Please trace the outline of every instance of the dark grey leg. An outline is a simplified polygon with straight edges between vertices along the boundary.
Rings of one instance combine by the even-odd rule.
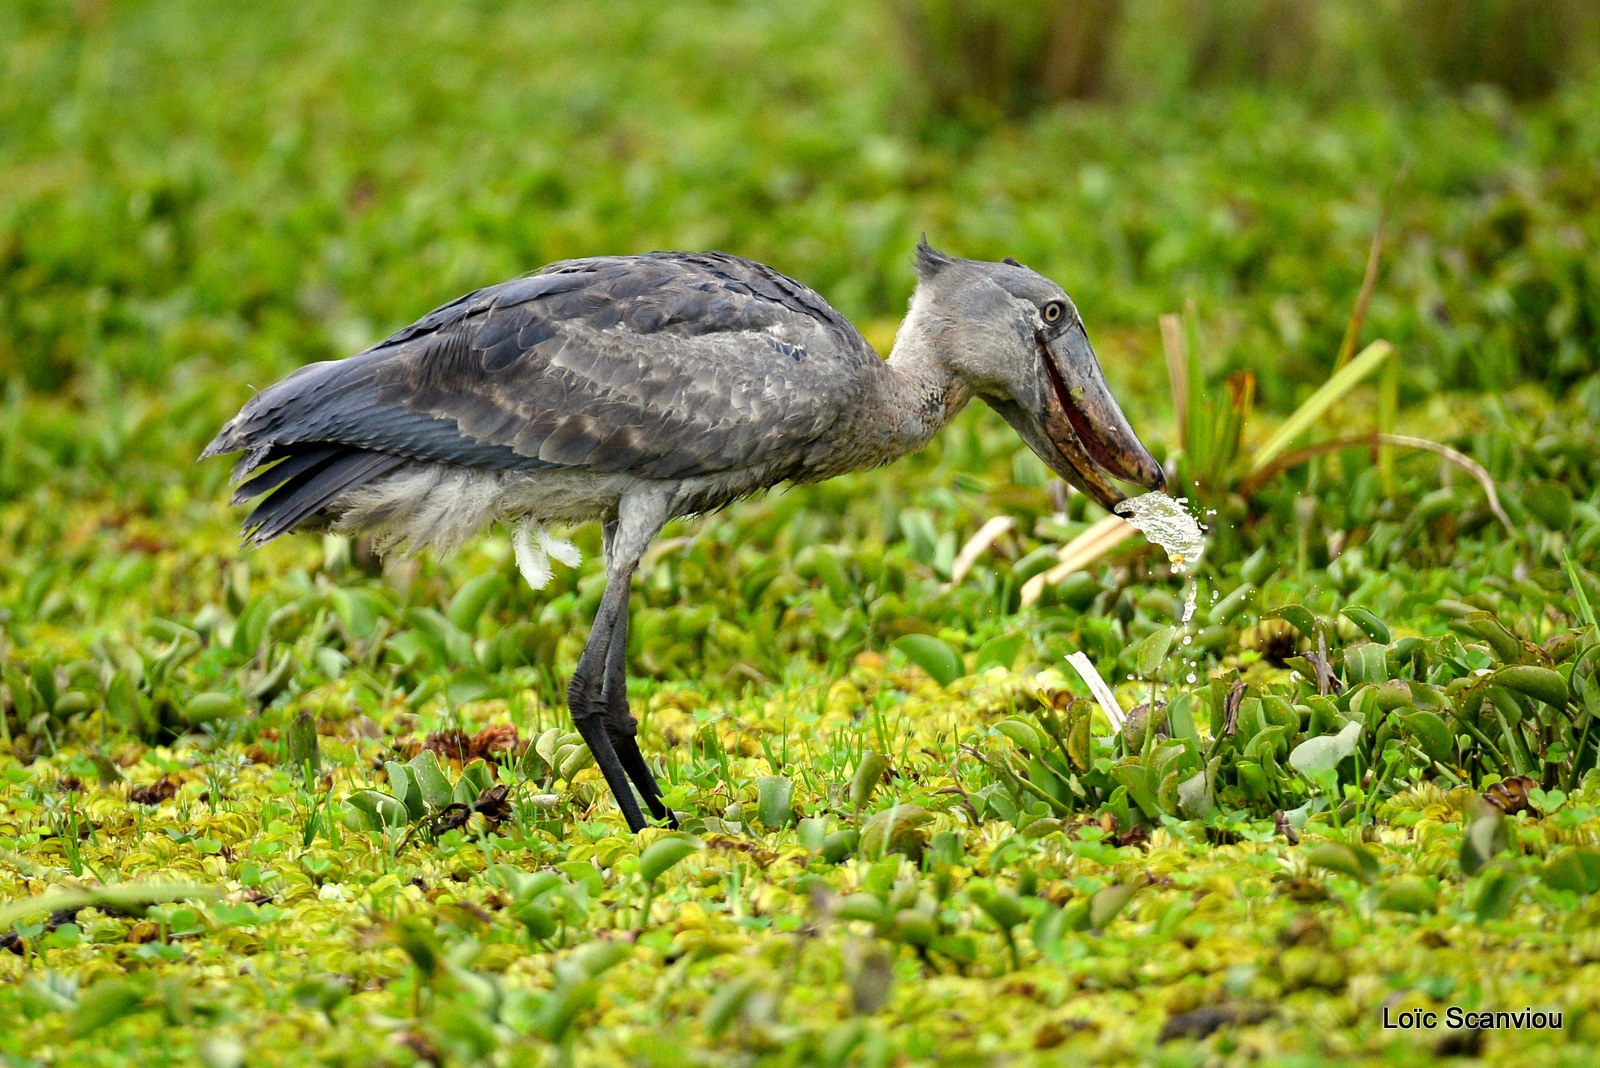
[[[625,672],[627,615],[632,575],[647,546],[669,517],[669,499],[665,493],[628,495],[620,502],[618,519],[604,526],[607,561],[607,585],[589,637],[568,687],[568,702],[576,730],[583,736],[631,830],[637,832],[647,826],[628,776],[643,780],[639,784],[654,815],[665,815],[654,780],[638,751],[633,720],[626,708]],[[633,730],[623,734],[628,767],[613,740],[620,724],[610,708],[619,684],[622,713]],[[622,682],[607,686],[613,673],[612,662],[620,656]],[[620,653],[612,654],[612,648],[620,644]]]
[[[677,827],[676,819],[663,804],[660,788],[637,743],[637,721],[629,709],[626,690],[626,651],[629,620],[625,612],[617,618],[610,641],[603,694],[607,730],[615,752],[655,819],[667,819],[671,826]]]
[[[675,816],[664,806],[660,789],[637,744],[637,721],[628,707],[626,684],[626,656],[629,621],[628,613],[624,611],[617,616],[608,643],[604,682],[602,692],[608,734],[621,763],[656,820],[666,819],[673,828],[678,826]],[[619,524],[611,520],[603,525],[603,544],[609,568],[614,555],[613,551]]]

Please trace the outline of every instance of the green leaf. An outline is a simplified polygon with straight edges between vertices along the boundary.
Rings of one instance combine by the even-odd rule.
[[[105,1026],[142,1009],[145,1001],[144,993],[126,979],[103,979],[79,995],[77,1007],[68,1024],[68,1030],[74,1037],[81,1038]]]
[[[1513,665],[1498,669],[1493,677],[1495,683],[1560,709],[1566,708],[1569,702],[1569,695],[1566,681],[1559,672],[1546,668],[1529,665]]]
[[[1442,718],[1433,712],[1424,710],[1414,710],[1397,714],[1404,729],[1422,751],[1434,760],[1443,764],[1447,762],[1453,753],[1455,744],[1454,736]]]
[[[1316,642],[1318,624],[1315,615],[1304,606],[1297,603],[1291,603],[1274,609],[1267,613],[1267,618],[1278,618],[1287,621],[1311,641]]]
[[[1367,608],[1357,605],[1350,605],[1341,610],[1341,614],[1347,618],[1366,634],[1369,639],[1377,644],[1387,646],[1393,640],[1390,631],[1386,624]]]
[[[241,717],[244,710],[236,697],[222,693],[199,693],[185,703],[182,714],[183,721],[192,728],[208,723]]]
[[[863,754],[854,774],[850,786],[849,797],[852,807],[858,810],[867,804],[880,781],[889,768],[888,762],[883,756],[872,750],[867,750]]]
[[[492,600],[505,589],[508,583],[506,575],[500,572],[489,572],[465,582],[450,601],[446,614],[451,623],[460,630],[470,635],[477,633],[477,623]]]
[[[1509,837],[1504,818],[1498,811],[1490,811],[1469,823],[1463,834],[1459,852],[1459,861],[1464,873],[1472,875],[1488,864],[1495,856],[1509,847]]]
[[[398,799],[375,790],[367,789],[354,792],[346,798],[347,802],[363,815],[365,826],[371,830],[397,829],[406,826],[410,818],[408,810]]]
[[[1135,649],[1134,654],[1136,669],[1141,678],[1152,678],[1166,658],[1178,629],[1174,627],[1159,628],[1144,638]]]
[[[900,651],[914,664],[921,668],[941,686],[946,686],[966,673],[960,658],[950,645],[935,636],[924,634],[908,634],[896,641],[893,646]]]
[[[1338,734],[1321,736],[1304,741],[1290,752],[1288,759],[1290,766],[1310,778],[1332,771],[1340,762],[1354,754],[1362,731],[1361,722],[1351,721]]]
[[[697,839],[683,835],[669,835],[656,840],[642,852],[639,858],[638,873],[646,883],[653,883],[662,875],[703,846]]]
[[[1524,878],[1512,867],[1505,864],[1496,864],[1483,871],[1478,890],[1473,899],[1472,910],[1478,922],[1503,918],[1510,913],[1524,884]]]
[[[1136,888],[1130,884],[1114,883],[1099,890],[1090,900],[1089,915],[1089,926],[1095,930],[1102,930],[1120,914],[1134,895]]]
[[[1016,718],[1008,718],[995,724],[995,729],[1031,756],[1038,757],[1044,752],[1046,747],[1045,740],[1040,731],[1031,724]]]
[[[1021,652],[1027,640],[1027,634],[1020,632],[998,636],[987,641],[977,651],[975,661],[975,672],[982,672],[990,667],[997,666],[1010,670]]]
[[[1324,841],[1309,847],[1304,854],[1307,863],[1312,866],[1352,877],[1366,884],[1371,884],[1379,874],[1380,866],[1376,856],[1365,847],[1336,841]]]
[[[1402,876],[1391,881],[1381,888],[1375,902],[1376,909],[1414,914],[1437,911],[1437,892],[1420,879]]]
[[[454,792],[435,752],[431,750],[423,750],[409,761],[408,766],[420,791],[421,798],[431,810],[437,812],[454,801]]]
[[[756,781],[758,800],[757,813],[761,823],[770,828],[782,828],[793,821],[792,803],[793,793],[793,783],[785,777],[776,775],[760,776]]]

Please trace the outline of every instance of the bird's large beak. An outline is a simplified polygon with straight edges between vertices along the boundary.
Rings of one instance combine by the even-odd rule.
[[[1153,491],[1165,489],[1165,473],[1134,432],[1108,388],[1083,326],[1078,323],[1051,340],[1036,338],[1047,381],[1041,412],[1033,413],[1014,407],[1002,413],[1030,446],[1051,469],[1111,511],[1126,497],[1111,481],[1112,477]]]

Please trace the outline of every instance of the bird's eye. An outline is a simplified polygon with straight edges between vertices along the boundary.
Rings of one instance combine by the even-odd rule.
[[[1044,305],[1042,311],[1043,317],[1046,322],[1053,324],[1060,321],[1064,314],[1064,305],[1058,301],[1051,301]]]

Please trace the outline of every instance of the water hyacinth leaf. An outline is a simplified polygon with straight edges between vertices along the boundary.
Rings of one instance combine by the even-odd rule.
[[[455,627],[470,635],[476,633],[479,620],[493,599],[508,586],[507,576],[500,572],[489,572],[476,577],[463,584],[451,600],[447,609],[446,616]]]
[[[995,924],[1004,931],[1009,931],[1027,921],[1027,914],[1017,896],[1010,891],[996,888],[991,885],[980,883],[969,888],[969,894],[973,900]]]
[[[440,764],[437,754],[432,750],[424,750],[410,760],[408,765],[419,789],[421,798],[431,810],[438,811],[454,801],[454,791]]]
[[[1249,599],[1255,592],[1256,588],[1253,583],[1245,582],[1212,606],[1207,615],[1207,621],[1213,625],[1222,625],[1228,623],[1243,610]]]
[[[1027,638],[1026,634],[1019,632],[997,636],[987,641],[977,651],[975,661],[975,672],[982,672],[989,668],[998,666],[1010,670],[1025,646]]]
[[[1095,930],[1102,930],[1120,914],[1134,895],[1136,887],[1125,883],[1115,883],[1103,888],[1094,894],[1090,901],[1089,910],[1089,926]]]
[[[876,894],[868,892],[858,892],[842,896],[833,906],[832,914],[835,919],[861,921],[876,924],[881,923],[885,917],[885,904]]]
[[[1350,605],[1341,610],[1342,614],[1359,628],[1373,642],[1386,647],[1392,642],[1392,634],[1386,624],[1367,608],[1357,605]]]
[[[812,853],[820,852],[823,848],[827,834],[827,819],[820,817],[808,817],[799,820],[797,835],[800,844]]]
[[[1291,603],[1274,609],[1267,613],[1267,618],[1283,619],[1311,641],[1316,641],[1318,624],[1316,616],[1306,607],[1297,603]]]
[[[938,925],[933,916],[924,910],[907,908],[898,911],[893,918],[892,934],[895,939],[905,944],[924,949],[931,945],[938,934]]]
[[[1420,879],[1412,877],[1402,877],[1393,880],[1381,887],[1375,901],[1376,909],[1413,914],[1437,911],[1437,892]]]
[[[356,791],[345,799],[361,816],[367,829],[376,831],[406,827],[410,817],[406,807],[396,798],[378,791],[369,789]]]
[[[1515,665],[1501,668],[1494,673],[1493,679],[1496,684],[1533,698],[1558,709],[1565,709],[1569,702],[1569,693],[1566,681],[1559,672],[1547,668],[1529,665]]]
[[[1045,739],[1038,729],[1026,722],[1015,718],[1009,718],[994,725],[995,729],[1031,756],[1038,757],[1045,751]]]
[[[189,699],[183,707],[182,716],[184,722],[191,727],[198,727],[204,724],[236,718],[243,714],[243,708],[237,699],[231,695],[220,693],[200,693]]]
[[[1137,671],[1142,678],[1150,678],[1155,674],[1168,654],[1177,631],[1175,627],[1159,628],[1144,638],[1135,649],[1134,658]]]
[[[858,810],[867,804],[882,778],[889,769],[889,763],[883,756],[872,750],[867,750],[862,755],[851,781],[849,792],[849,799],[852,807]]]
[[[479,794],[490,789],[494,786],[494,778],[486,761],[482,758],[476,758],[464,766],[458,785],[466,784],[472,792],[474,798]]]
[[[650,844],[640,855],[637,871],[645,883],[653,883],[662,875],[702,847],[700,840],[684,835],[667,835]]]
[[[1564,483],[1551,480],[1541,480],[1530,483],[1524,490],[1522,502],[1529,512],[1552,531],[1565,531],[1572,525],[1573,511],[1573,499],[1571,491]]]
[[[1431,711],[1415,710],[1407,713],[1400,713],[1399,718],[1407,733],[1421,750],[1430,758],[1442,764],[1449,760],[1454,751],[1455,739],[1449,728],[1441,717]]]
[[[719,1038],[736,1017],[757,987],[756,979],[752,974],[734,977],[722,983],[707,1001],[700,1018],[702,1027],[711,1038]]]
[[[927,842],[926,826],[934,820],[932,814],[922,807],[914,805],[896,805],[873,815],[861,830],[860,849],[863,856],[871,858],[883,857],[896,853],[903,854],[915,860],[919,859]]]
[[[1521,640],[1504,626],[1493,614],[1485,611],[1471,611],[1463,621],[1464,626],[1490,646],[1498,660],[1507,664],[1517,664],[1523,659],[1524,649]]]
[[[1506,918],[1514,906],[1525,881],[1514,867],[1502,863],[1487,867],[1482,873],[1477,891],[1473,896],[1472,911],[1478,922]]]
[[[1510,841],[1504,818],[1500,812],[1491,809],[1468,824],[1463,834],[1459,852],[1459,861],[1464,874],[1473,875],[1486,866],[1494,857],[1508,848]]]
[[[82,1037],[142,1009],[145,1002],[145,993],[128,980],[112,978],[99,981],[78,996],[76,1006],[68,1025],[69,1032],[75,1037]]]
[[[350,637],[363,642],[376,634],[378,621],[390,615],[393,611],[385,600],[371,590],[358,588],[335,588],[329,592],[329,601],[341,624]]]
[[[1202,819],[1215,809],[1206,775],[1203,770],[1178,784],[1177,794],[1179,814],[1188,819]]]
[[[1354,878],[1365,884],[1371,884],[1379,874],[1380,866],[1377,857],[1365,847],[1337,841],[1326,841],[1315,844],[1305,851],[1304,858],[1309,865]]]
[[[445,691],[447,700],[450,704],[456,706],[484,699],[492,695],[495,691],[494,683],[489,674],[479,667],[465,667],[453,672],[446,686]]]
[[[392,795],[405,806],[411,820],[420,819],[427,814],[427,808],[422,793],[410,768],[393,761],[385,761],[385,767]]]
[[[290,723],[285,732],[285,762],[292,768],[312,776],[321,774],[321,754],[315,720],[309,711],[302,711]]]
[[[766,827],[780,828],[788,825],[793,819],[792,803],[793,795],[793,783],[782,775],[760,776],[756,781],[758,799],[757,816]]]
[[[1308,739],[1297,746],[1290,752],[1288,759],[1290,766],[1310,778],[1334,771],[1340,762],[1354,754],[1362,731],[1362,723],[1352,721],[1334,735],[1326,735]]]
[[[1569,891],[1581,896],[1592,892],[1596,888],[1591,884],[1589,873],[1581,862],[1576,849],[1567,849],[1551,858],[1540,871],[1540,880],[1553,889]]]
[[[966,673],[959,656],[949,644],[930,634],[909,634],[897,640],[893,646],[942,686],[947,686]]]

